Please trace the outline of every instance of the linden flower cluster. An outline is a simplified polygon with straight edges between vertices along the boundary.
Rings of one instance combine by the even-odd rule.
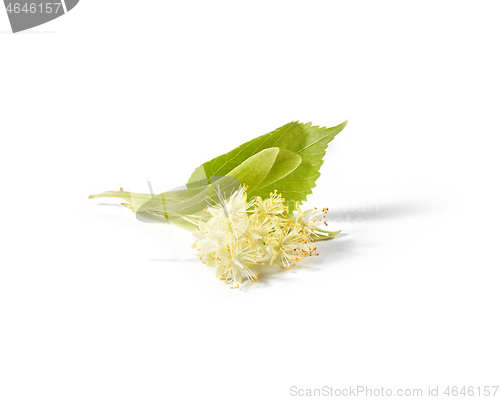
[[[321,229],[321,225],[327,225],[325,220],[328,209],[301,211],[297,201],[296,207],[298,214],[288,216],[288,209],[285,205],[285,199],[275,190],[266,200],[256,197],[247,202],[247,186],[244,186],[225,200],[219,188],[217,194],[221,204],[211,204],[204,210],[212,214],[208,222],[200,221],[197,229],[193,234],[196,238],[192,246],[203,263],[216,268],[216,277],[226,283],[237,283],[237,289],[246,277],[251,284],[259,278],[252,268],[258,265],[265,265],[265,258],[269,259],[269,265],[277,264],[281,267],[288,269],[307,256],[318,255],[314,242],[323,235],[332,234]]]

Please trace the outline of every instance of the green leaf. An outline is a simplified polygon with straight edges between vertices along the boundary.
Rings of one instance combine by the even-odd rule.
[[[156,195],[118,191],[109,191],[96,195],[91,195],[90,198],[107,197],[117,197],[129,202],[124,205],[136,212],[146,211],[155,214],[162,215],[170,221],[188,230],[194,230],[199,220],[209,220],[210,214],[204,211],[207,198],[212,204],[219,203],[215,191],[220,189],[226,198],[242,184],[249,185],[248,193],[253,196],[269,197],[269,193],[277,189],[285,198],[290,210],[295,210],[295,201],[304,201],[315,185],[328,143],[345,127],[347,121],[331,129],[296,122],[292,122],[272,132],[245,143],[232,151],[203,164],[194,171],[187,184],[187,189],[170,191]]]
[[[274,164],[266,177],[259,185],[259,186],[253,190],[257,190],[262,187],[265,187],[285,177],[297,168],[302,162],[302,158],[297,154],[287,150],[283,149],[279,149],[279,153],[275,160]]]
[[[123,203],[121,204],[134,212],[149,212],[153,214],[162,216],[171,222],[189,231],[194,231],[197,227],[196,223],[180,218],[170,218],[166,206],[168,204],[178,204],[190,198],[194,197],[195,193],[202,192],[205,188],[195,188],[197,189],[170,191],[172,192],[166,192],[156,196],[150,194],[140,193],[136,193],[125,191],[107,191],[100,194],[90,195],[89,199],[100,198],[120,198],[130,203]]]
[[[276,173],[278,179],[274,180],[273,175],[279,168],[275,171],[270,171],[268,179],[263,180],[258,188],[249,190],[249,194],[266,198],[275,189],[282,193],[286,200],[290,210],[295,209],[295,201],[301,202],[306,200],[308,194],[312,194],[312,189],[315,185],[316,180],[320,175],[319,171],[329,142],[346,126],[347,120],[340,125],[330,128],[315,126],[309,123],[292,122],[281,127],[274,131],[256,138],[227,153],[202,164],[193,173],[187,183],[187,188],[196,188],[199,181],[207,180],[207,177],[225,175],[237,167],[246,160],[264,149],[275,147],[292,152],[301,157],[301,164],[283,177]]]
[[[265,180],[274,164],[277,157],[280,151],[280,149],[276,147],[272,147],[261,151],[245,160],[239,165],[228,173],[224,175],[238,179],[242,185],[245,184],[249,187],[248,192],[254,190]]]
[[[224,198],[228,198],[234,190],[239,189],[242,184],[246,184],[249,188],[255,188],[267,177],[280,151],[278,148],[270,148],[253,155],[223,177],[211,177],[211,183],[200,188],[196,188],[171,192],[162,193],[141,204],[139,208],[134,206],[133,209],[138,212],[145,211],[165,216],[168,220],[188,230],[194,230],[200,220],[206,221],[210,218],[210,214],[203,211],[207,204],[207,198],[211,204],[218,204],[221,200],[215,195],[215,191],[221,190]],[[142,200],[144,196],[138,196]]]
[[[150,194],[129,192],[121,190],[119,191],[107,191],[100,194],[93,194],[89,196],[90,199],[99,198],[120,198],[130,203],[130,207],[134,212],[145,211],[150,211],[147,209],[142,209],[146,203],[151,208],[160,206],[165,203],[169,204],[178,203],[188,200],[205,190],[206,185],[202,187],[184,190],[178,190],[166,192],[156,196]]]
[[[215,182],[199,188],[171,191],[162,193],[155,195],[140,193],[135,193],[121,190],[119,191],[109,191],[94,195],[89,195],[89,199],[107,197],[124,199],[130,203],[123,203],[121,204],[135,212],[149,212],[154,214],[161,215],[171,222],[183,228],[191,231],[196,229],[200,220],[207,221],[211,215],[203,210],[207,205],[207,199],[211,199],[211,204],[216,204],[220,203],[220,199],[215,195],[215,185],[222,193],[225,198],[229,197],[232,192],[239,189],[241,185],[239,179],[227,176],[222,177],[213,177]],[[268,152],[276,153],[280,150],[276,149]],[[251,162],[246,164],[251,167]],[[243,167],[240,171],[246,171]],[[262,173],[267,174],[267,171]]]

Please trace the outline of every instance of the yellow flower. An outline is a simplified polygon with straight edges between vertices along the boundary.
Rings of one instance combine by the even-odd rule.
[[[295,222],[299,225],[304,233],[310,237],[317,238],[324,236],[329,236],[333,233],[326,231],[321,227],[329,225],[325,221],[328,208],[324,208],[320,211],[316,208],[308,210],[304,212],[300,209],[299,202],[296,202],[296,208],[298,213],[295,218]]]
[[[211,257],[207,257],[218,250],[225,243],[226,233],[228,229],[223,219],[216,217],[206,222],[200,221],[199,224],[199,229],[193,232],[196,239],[192,244],[192,248],[195,248],[198,252],[199,257],[202,261],[206,261]]]
[[[300,260],[304,258],[301,254],[301,245],[304,239],[304,235],[297,230],[293,223],[288,223],[281,229],[275,231],[273,238],[268,241],[272,256],[270,260],[270,267],[276,262],[280,267],[289,269],[291,265],[295,265]]]
[[[247,203],[246,185],[225,200],[219,188],[216,192],[220,202],[217,206],[210,205],[206,210],[213,216],[206,222],[199,222],[199,229],[192,234],[196,237],[193,247],[197,249],[199,258],[208,265],[216,268],[215,274],[218,279],[228,283],[237,282],[236,289],[246,278],[251,284],[258,279],[252,268],[256,265],[265,265],[264,258],[269,255],[269,266],[276,264],[283,268],[288,268],[307,256],[318,255],[314,243],[317,238],[331,238],[339,232],[329,232],[322,230],[320,226],[327,223],[320,216],[326,213],[327,209],[321,211],[309,210],[303,213],[297,202],[298,213],[295,218],[287,218],[288,209],[285,205],[285,199],[275,191],[270,194],[270,198],[263,200],[258,196]]]
[[[240,238],[237,238],[229,234],[226,239],[226,243],[225,247],[220,248],[217,253],[218,259],[218,263],[216,271],[216,277],[228,283],[235,281],[241,284],[243,282],[243,278],[246,277],[251,283],[258,279],[257,274],[254,274],[250,268],[258,264],[262,264],[258,260],[258,251],[253,249]]]
[[[248,245],[253,249],[258,251],[263,254],[266,252],[265,248],[268,241],[272,236],[275,227],[271,219],[267,216],[261,221],[258,212],[254,212],[250,217],[248,226],[246,231],[243,237]]]
[[[278,195],[276,190],[270,193],[270,198],[264,200],[263,205],[265,210],[268,215],[273,216],[280,216],[287,212],[288,212],[288,207],[284,206],[285,200],[280,193]]]
[[[221,192],[220,187],[217,187],[216,194],[219,199],[219,203],[215,205],[209,205],[206,209],[212,216],[220,218],[226,218],[228,221],[235,235],[240,236],[246,231],[248,224],[248,211],[254,204],[254,202],[247,202],[247,196],[246,191],[248,187],[244,185],[239,190],[234,192],[227,200]]]

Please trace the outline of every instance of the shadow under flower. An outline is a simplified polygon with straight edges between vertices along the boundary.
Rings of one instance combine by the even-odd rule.
[[[259,265],[252,267],[252,271],[258,274],[259,280],[252,286],[263,287],[270,286],[273,281],[278,281],[289,278],[286,276],[305,270],[318,271],[324,268],[325,264],[325,260],[329,260],[330,265],[332,260],[337,261],[343,257],[348,257],[355,247],[354,241],[345,234],[340,234],[334,239],[327,241],[318,242],[317,249],[320,255],[318,256],[307,257],[303,260],[299,261],[296,265],[291,265],[289,269],[281,267],[277,265],[269,266],[269,259],[264,266]],[[246,284],[241,286],[242,290],[248,286]]]
[[[312,272],[319,272],[326,268],[335,268],[345,258],[354,256],[360,251],[360,247],[369,246],[366,242],[355,238],[352,234],[342,232],[332,240],[317,242],[317,249],[319,256],[307,257],[288,269],[284,269],[277,265],[269,266],[269,259],[265,258],[266,266],[257,265],[251,269],[260,277],[251,287],[247,281],[240,285],[240,290],[246,291],[251,288],[264,288],[271,286],[273,282],[289,279],[289,274],[294,274],[304,270]],[[403,203],[401,204],[391,204],[363,207],[340,208],[335,210],[330,210],[329,221],[333,224],[332,228],[342,228],[339,221],[350,221],[355,223],[357,220],[372,221],[403,218],[428,212],[434,212],[432,207],[427,207],[417,203]],[[151,259],[148,261],[171,263],[185,262],[190,263],[200,262],[196,257],[186,259],[175,258]],[[144,222],[166,222],[164,218],[158,218],[147,215]]]
[[[378,204],[360,205],[349,207],[342,207],[332,208],[328,216],[328,221],[347,221],[364,220],[393,219],[406,217],[429,212],[436,207],[418,203],[407,202],[409,203],[383,204]]]

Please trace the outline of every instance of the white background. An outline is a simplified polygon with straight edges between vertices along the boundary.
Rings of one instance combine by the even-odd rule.
[[[6,14],[0,11],[1,80],[0,95],[2,241],[0,276],[0,399],[289,399],[292,385],[299,389],[364,385],[374,388],[419,388],[457,386],[500,385],[499,258],[499,70],[500,8],[497,1],[215,2],[84,0],[67,15],[25,33],[11,34]],[[259,283],[235,292],[215,279],[213,270],[193,260],[189,234],[166,224],[143,224],[117,200],[88,200],[88,194],[121,188],[148,193],[148,180],[158,193],[184,184],[197,165],[295,119],[333,127],[348,118],[350,124],[330,145],[310,205],[330,207],[330,227],[343,230],[343,236],[320,246],[320,255],[288,271],[261,271]]]

